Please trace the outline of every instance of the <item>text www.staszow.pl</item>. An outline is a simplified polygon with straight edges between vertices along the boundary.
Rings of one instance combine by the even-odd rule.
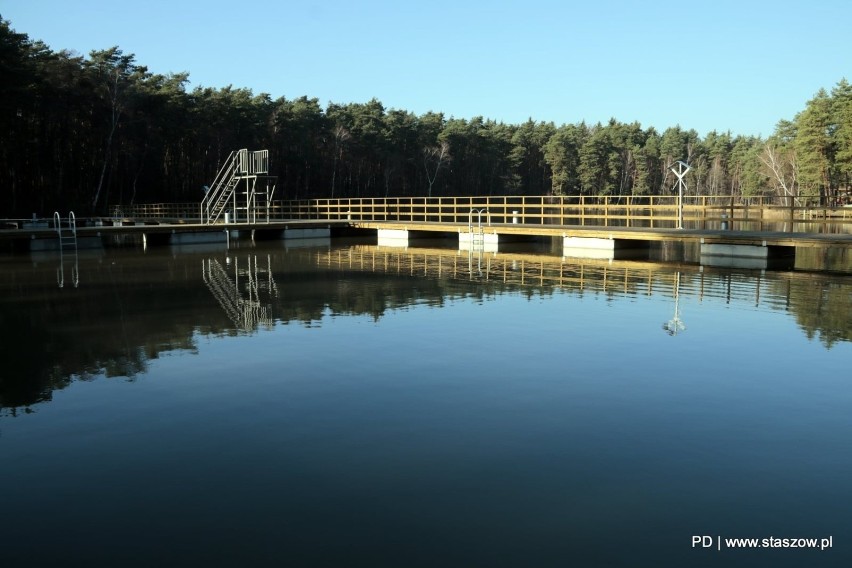
[[[692,548],[715,548],[719,551],[723,548],[731,549],[740,548],[807,548],[824,550],[833,547],[833,536],[818,538],[777,538],[772,536],[764,538],[723,538],[719,536],[715,537],[706,535],[692,535]]]

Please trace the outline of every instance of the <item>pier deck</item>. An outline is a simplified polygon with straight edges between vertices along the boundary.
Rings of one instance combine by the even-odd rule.
[[[554,237],[569,237],[648,241],[696,242],[703,244],[732,244],[758,246],[814,247],[843,246],[852,246],[852,234],[799,233],[756,231],[742,231],[691,229],[604,227],[566,225],[494,224],[481,227],[484,234]],[[468,233],[469,225],[465,223],[413,222],[378,221],[352,221],[351,226],[355,228],[444,233]]]
[[[852,246],[852,234],[840,233],[817,233],[691,229],[612,227],[566,225],[547,225],[502,223],[482,226],[482,232],[486,234],[540,237],[566,237],[612,239],[630,241],[660,241],[761,246],[814,247]],[[306,219],[295,219],[255,223],[205,224],[189,222],[158,223],[136,222],[97,226],[77,226],[78,237],[93,237],[97,236],[220,232],[225,231],[278,231],[316,228],[339,229],[348,228],[369,231],[380,230],[402,230],[439,235],[449,233],[467,233],[470,226],[466,223],[444,222]],[[45,239],[56,238],[56,229],[49,227],[0,228],[0,240],[17,239]]]

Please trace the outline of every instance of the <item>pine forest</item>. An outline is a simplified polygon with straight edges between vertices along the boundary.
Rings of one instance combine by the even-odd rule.
[[[830,90],[820,89],[795,117],[781,118],[769,138],[712,131],[703,136],[674,125],[661,130],[612,119],[604,124],[561,124],[531,119],[522,124],[507,124],[479,117],[469,119],[449,117],[437,111],[418,116],[403,109],[386,108],[379,100],[321,105],[316,97],[276,98],[241,87],[187,89],[188,73],[156,74],[117,47],[92,52],[87,56],[52,49],[0,21],[0,216],[10,218],[72,208],[80,214],[99,214],[118,206],[146,203],[199,201],[225,156],[238,148],[269,149],[271,174],[277,176],[277,199],[478,195],[669,195],[674,188],[670,164],[681,159],[691,165],[687,180],[689,194],[772,198],[778,204],[835,206],[849,204],[852,181],[852,85],[843,78]]]

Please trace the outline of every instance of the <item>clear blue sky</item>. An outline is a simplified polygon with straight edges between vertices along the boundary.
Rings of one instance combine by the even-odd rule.
[[[462,119],[479,115],[509,123],[538,120],[566,123],[607,121],[610,117],[661,130],[678,124],[705,134],[711,130],[768,136],[779,119],[791,119],[820,88],[830,89],[842,78],[852,79],[852,2],[841,0],[712,1],[702,2],[587,0],[581,2],[544,0],[506,1],[426,0],[220,1],[0,0],[0,14],[15,30],[44,41],[54,50],[69,49],[83,54],[117,45],[155,73],[189,71],[191,86],[244,87],[276,97],[318,97],[322,105],[379,99],[386,106],[420,114],[432,110]]]

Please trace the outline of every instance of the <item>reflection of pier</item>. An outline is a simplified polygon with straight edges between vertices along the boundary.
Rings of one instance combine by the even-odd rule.
[[[696,297],[701,301],[745,302],[754,305],[770,303],[772,308],[789,309],[789,297],[783,298],[768,290],[768,286],[788,285],[795,280],[810,280],[814,275],[794,272],[736,271],[685,264],[663,263],[647,261],[614,261],[560,257],[533,254],[495,253],[428,248],[397,249],[372,246],[355,246],[316,253],[317,265],[330,269],[354,270],[443,279],[474,281],[485,284],[585,292],[604,293],[608,295],[649,296],[660,294],[674,298],[684,296]]]
[[[269,316],[270,304],[261,302],[261,294],[270,299],[278,296],[278,289],[271,271],[271,259],[268,254],[265,268],[259,266],[257,255],[246,255],[241,262],[239,257],[226,257],[225,267],[216,259],[206,259],[202,261],[202,273],[206,285],[236,327],[245,331],[253,331],[259,324],[270,328],[274,322]]]
[[[393,249],[371,246],[358,246],[317,253],[317,261],[320,266],[331,268],[363,270],[404,275],[489,282],[520,286],[549,287],[610,292],[645,290],[649,294],[657,288],[671,289],[671,280],[660,268],[671,270],[672,265],[659,264],[650,262],[608,261],[589,259],[571,259],[532,254],[490,253],[481,251],[422,248]],[[699,273],[699,267],[693,267],[694,272]]]

